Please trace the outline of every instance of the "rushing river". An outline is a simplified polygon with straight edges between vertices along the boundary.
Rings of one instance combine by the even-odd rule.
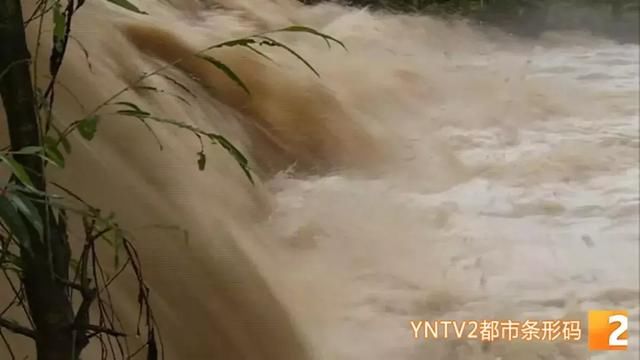
[[[231,157],[218,147],[207,147],[207,169],[196,168],[197,138],[169,126],[153,125],[164,152],[142,124],[104,113],[96,137],[89,145],[77,136],[66,170],[53,175],[97,206],[114,211],[125,227],[135,232],[169,360],[291,360],[634,359],[638,358],[639,274],[639,48],[578,33],[549,33],[536,40],[520,39],[489,29],[427,17],[382,14],[327,4],[305,8],[293,1],[223,0],[224,9],[203,8],[198,1],[173,1],[178,8],[152,0],[134,1],[151,15],[138,16],[98,0],[88,1],[75,16],[72,34],[86,47],[91,68],[83,50],[72,45],[59,80],[66,87],[57,94],[56,118],[66,122],[76,119],[145,72],[186,55],[188,45],[197,49],[225,40],[295,24],[307,25],[343,40],[348,52],[302,33],[275,35],[309,60],[321,75],[317,79],[294,58],[270,48],[276,65],[241,49],[223,49],[212,53],[235,70],[253,92],[251,100],[221,73],[197,60],[185,60],[165,77],[150,77],[143,84],[166,92],[127,91],[120,100],[130,101],[162,118],[171,118],[224,134],[246,152],[261,178],[251,186]],[[414,340],[411,320],[581,319],[584,333],[581,342],[497,342],[484,344],[476,340]],[[586,342],[586,310],[598,308],[630,311],[629,352],[588,353]],[[132,333],[137,314],[136,293],[125,284],[113,290],[124,324]],[[149,224],[178,225],[190,232],[188,245],[173,231],[149,231]],[[43,50],[40,74],[46,74],[47,54]],[[36,39],[33,26],[28,30],[32,52]]]
[[[540,40],[501,50],[497,39],[469,45],[480,49],[450,48],[460,44],[438,44],[425,29],[424,38],[414,37],[406,50],[426,78],[413,84],[427,97],[436,93],[444,98],[441,103],[417,98],[413,104],[391,102],[383,91],[370,100],[377,114],[400,129],[410,154],[383,177],[355,178],[340,173],[309,179],[278,178],[270,183],[277,193],[278,207],[270,223],[282,237],[271,244],[283,258],[294,282],[311,283],[317,290],[311,302],[318,308],[311,334],[328,359],[589,359],[585,343],[574,346],[537,342],[527,344],[495,343],[484,349],[478,341],[441,343],[437,340],[413,339],[409,321],[425,319],[560,319],[566,317],[585,321],[586,309],[628,308],[631,318],[631,352],[593,355],[593,359],[633,359],[638,357],[639,211],[638,45],[621,45],[578,34],[549,34]],[[309,309],[308,297],[298,303],[303,313]]]

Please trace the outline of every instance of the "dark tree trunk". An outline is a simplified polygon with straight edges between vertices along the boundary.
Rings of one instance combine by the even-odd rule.
[[[67,241],[64,223],[57,224],[48,213],[46,206],[39,202],[34,202],[42,218],[45,229],[43,240],[34,229],[30,231],[31,249],[21,248],[21,255],[23,262],[23,282],[25,287],[29,309],[35,325],[35,337],[38,360],[72,360],[78,357],[79,349],[74,349],[73,324],[73,310],[64,281],[68,279],[69,246]],[[0,74],[4,74],[0,81],[0,92],[7,119],[12,150],[17,150],[27,146],[40,146],[40,134],[30,73],[30,55],[27,48],[20,0],[0,0]],[[16,160],[24,166],[36,188],[42,192],[46,189],[43,162],[38,156],[28,155],[16,156]]]

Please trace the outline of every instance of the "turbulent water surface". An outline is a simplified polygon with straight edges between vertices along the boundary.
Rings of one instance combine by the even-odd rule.
[[[485,51],[451,51],[447,60],[439,61],[436,86],[428,78],[418,84],[428,97],[432,88],[453,87],[459,92],[447,94],[441,103],[417,104],[410,114],[404,104],[392,111],[388,102],[380,105],[403,132],[411,155],[385,177],[355,179],[341,174],[301,180],[280,178],[270,182],[277,191],[278,207],[271,222],[282,236],[275,246],[293,270],[294,281],[316,283],[320,295],[313,295],[319,309],[332,309],[327,320],[325,311],[317,315],[313,334],[328,352],[325,358],[356,359],[436,358],[441,359],[589,359],[585,347],[544,344],[494,345],[485,354],[478,343],[440,343],[411,339],[408,321],[419,319],[556,319],[565,317],[583,319],[588,308],[628,308],[637,320],[638,299],[638,48],[589,39],[576,46],[572,37],[554,43],[539,41],[523,48],[497,50],[489,40]],[[636,358],[638,326],[636,320],[631,324],[632,353],[600,356],[615,359]],[[421,61],[428,76],[433,72],[431,58],[445,55],[446,47],[437,52],[425,47]],[[465,75],[452,75],[454,84],[448,83],[447,75],[461,70]],[[498,89],[492,81],[505,81]],[[451,158],[459,161],[452,171]],[[435,136],[438,146],[428,144]],[[302,312],[309,302],[301,301]]]
[[[537,40],[525,40],[458,22],[447,23],[433,18],[378,14],[327,4],[309,8],[290,3],[228,0],[217,10],[186,2],[177,9],[151,1],[138,2],[151,16],[134,16],[94,0],[80,10],[74,31],[89,50],[93,71],[87,70],[83,53],[73,49],[62,78],[89,109],[141,73],[169,59],[161,52],[173,46],[165,37],[156,44],[138,30],[123,38],[116,29],[128,23],[145,24],[174,32],[179,39],[196,47],[294,23],[310,26],[343,40],[349,52],[299,33],[279,36],[318,68],[319,80],[292,58],[276,54],[276,65],[261,61],[239,68],[258,98],[247,105],[233,89],[210,93],[176,69],[172,75],[189,84],[195,97],[188,106],[170,96],[129,92],[125,95],[157,113],[225,133],[251,155],[264,180],[251,187],[225,152],[212,148],[206,172],[197,171],[194,157],[199,147],[193,136],[158,126],[159,137],[167,144],[163,153],[139,124],[100,127],[96,144],[70,164],[72,175],[62,177],[99,205],[114,209],[133,228],[151,223],[179,223],[193,232],[187,247],[173,235],[140,231],[138,238],[156,300],[169,358],[204,360],[223,354],[223,359],[589,359],[635,359],[638,353],[639,247],[638,45],[623,45],[579,33],[550,33]],[[583,343],[495,343],[485,347],[479,341],[415,341],[409,320],[458,319],[581,319],[590,308],[625,308],[631,312],[630,352],[591,355]],[[83,113],[73,98],[62,94],[59,111],[72,119]],[[135,320],[135,296],[123,287],[118,296],[125,303],[123,316]],[[152,86],[183,91],[171,81],[149,78]],[[323,169],[301,172],[290,161],[303,165],[323,164]],[[182,68],[208,81],[194,63]],[[229,54],[232,68],[242,62]]]
[[[273,245],[292,270],[291,278],[300,286],[311,282],[318,292],[296,305],[305,313],[311,301],[318,308],[312,333],[327,358],[354,359],[589,359],[585,344],[573,347],[546,343],[493,345],[484,353],[481,344],[412,340],[408,322],[421,319],[535,319],[584,318],[584,311],[591,308],[628,308],[632,316],[631,333],[632,353],[605,355],[601,358],[626,359],[637,358],[638,271],[638,46],[622,45],[578,35],[550,34],[542,40],[501,49],[501,41],[466,34],[460,29],[437,29],[430,20],[416,21],[415,27],[406,28],[391,21],[387,47],[406,52],[424,77],[413,84],[421,94],[414,103],[392,102],[396,92],[382,90],[368,105],[379,108],[363,116],[390,124],[403,135],[408,156],[383,177],[355,178],[338,173],[311,179],[278,178],[271,183],[279,203],[270,223],[281,236]],[[400,31],[421,31],[408,41]],[[366,43],[365,33],[351,35]],[[377,67],[373,59],[366,69]],[[339,21],[327,29],[340,28]]]

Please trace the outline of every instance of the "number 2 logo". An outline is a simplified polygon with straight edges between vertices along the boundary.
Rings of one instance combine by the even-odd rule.
[[[609,337],[609,343],[608,341],[609,346],[628,346],[628,339],[622,339],[621,337],[628,329],[628,317],[624,315],[613,315],[609,317],[609,324],[620,324],[614,331],[612,331]]]
[[[589,350],[594,351],[627,350],[629,341],[628,338],[628,313],[624,310],[593,310],[588,312],[588,342]]]

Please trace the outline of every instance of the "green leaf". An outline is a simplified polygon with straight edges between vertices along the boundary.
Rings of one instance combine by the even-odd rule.
[[[231,70],[228,66],[216,59],[210,56],[201,54],[197,56],[205,60],[213,65],[217,68],[222,71],[232,80],[238,85],[248,94],[250,94],[250,92],[246,85],[242,81],[237,75],[236,73]]]
[[[157,74],[157,75],[166,79],[174,84],[193,97],[196,98],[196,96],[188,87],[174,79],[164,74]]]
[[[120,110],[116,112],[116,113],[121,115],[134,117],[142,119],[147,118],[151,115],[150,113],[146,112],[140,112],[133,110]]]
[[[65,135],[54,125],[53,128],[57,134],[59,140],[57,141],[62,144],[64,149],[67,154],[71,154],[71,145],[69,141]]]
[[[197,153],[198,157],[197,163],[198,165],[199,170],[203,171],[205,169],[206,163],[206,156],[204,152],[201,151]]]
[[[123,105],[128,107],[132,110],[136,112],[147,113],[140,108],[140,107],[133,103],[124,101],[120,101],[113,104],[119,105]]]
[[[255,36],[264,40],[259,45],[265,45],[270,46],[279,47],[284,49],[293,55],[299,60],[307,66],[316,76],[320,77],[319,73],[316,70],[311,64],[306,61],[303,57],[293,50],[284,44],[277,41],[269,37],[261,35]]]
[[[234,157],[236,161],[240,166],[245,174],[248,178],[251,183],[254,184],[254,181],[249,168],[247,158],[230,142],[224,137],[220,135],[214,134],[209,134],[209,138],[211,139],[213,143],[218,143],[229,153]]]
[[[154,138],[159,146],[159,148],[162,152],[163,148],[163,145],[159,137],[150,125],[149,125],[144,117],[138,117],[138,118],[143,124],[151,134]]]
[[[53,194],[37,190],[36,188],[26,186],[22,184],[16,183],[10,183],[5,186],[7,191],[15,192],[20,192],[25,194],[36,195],[47,198],[54,199],[62,199],[62,197],[58,195]]]
[[[150,113],[143,110],[135,104],[128,102],[123,102],[125,101],[121,102],[117,102],[113,104],[118,105],[123,105],[129,108],[130,109],[119,110],[115,113],[122,115],[136,117],[142,119],[151,116],[151,114]]]
[[[221,135],[213,133],[208,133],[188,124],[171,119],[160,118],[152,116],[147,119],[167,124],[190,131],[199,137],[200,135],[207,136],[214,144],[219,143],[228,153],[232,155],[245,173],[252,184],[255,184],[251,174],[247,159],[234,145]]]
[[[26,146],[17,151],[10,152],[14,155],[18,154],[23,155],[30,155],[37,154],[42,152],[42,148],[38,146]]]
[[[229,47],[240,46],[245,47],[250,50],[268,60],[273,61],[269,56],[258,50],[251,45],[257,45],[258,43],[255,39],[249,38],[242,38],[240,39],[232,40],[217,44],[206,49],[207,50],[224,47]]]
[[[324,39],[328,46],[330,47],[330,43],[329,40],[339,44],[343,49],[348,50],[343,43],[339,40],[335,38],[308,27],[296,25],[291,26],[277,30],[268,32],[269,33],[284,32],[303,32],[315,35],[320,37]]]
[[[29,234],[25,225],[20,215],[12,203],[8,199],[6,196],[2,195],[0,198],[0,218],[5,224],[13,235],[23,247],[30,251],[31,250]]]
[[[21,271],[23,267],[23,265],[21,259],[19,256],[13,254],[4,248],[1,256],[0,257],[3,261],[0,265],[1,270],[2,269],[8,270]],[[12,265],[16,268],[11,268],[6,266],[8,264]]]
[[[225,41],[221,43],[211,46],[205,49],[206,50],[214,49],[215,48],[228,47],[241,46],[245,46],[253,44],[256,44],[257,42],[256,40],[249,37],[245,38],[243,38]]]
[[[89,53],[88,51],[80,41],[76,38],[70,35],[69,37],[76,43],[84,55],[88,68],[90,72],[93,72],[93,70],[91,62],[89,57]]]
[[[137,7],[128,1],[126,0],[106,0],[121,7],[134,12],[141,14],[147,15],[149,13],[142,11]]]
[[[240,45],[247,48],[253,52],[268,60],[273,62],[273,59],[271,58],[267,55],[260,51],[248,44],[244,44],[246,45]]]
[[[45,151],[46,159],[48,160],[60,168],[64,168],[65,164],[65,160],[63,155],[62,154],[58,149],[55,143],[46,143],[45,146]]]
[[[56,39],[56,42],[62,41],[64,37],[66,25],[66,20],[61,7],[60,1],[56,1],[53,6],[53,19],[54,27],[53,31],[54,39]]]
[[[97,129],[97,125],[99,118],[96,114],[82,120],[78,123],[77,128],[80,134],[84,139],[88,141],[92,140],[95,135]]]
[[[10,157],[6,157],[0,154],[0,161],[4,163],[8,166],[10,170],[16,178],[26,186],[30,188],[34,189],[33,183],[30,178],[25,171],[24,167],[16,161]]]
[[[85,2],[85,0],[78,0],[78,1],[75,8],[77,11]]]
[[[44,233],[43,230],[43,224],[42,219],[38,211],[29,198],[19,195],[19,193],[8,193],[7,196],[8,198],[18,211],[23,214],[26,219],[31,222],[31,224],[38,234],[41,240]]]

